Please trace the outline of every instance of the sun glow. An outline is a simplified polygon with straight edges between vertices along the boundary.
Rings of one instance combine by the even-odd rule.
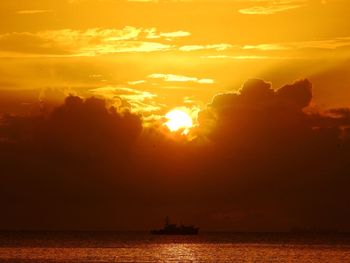
[[[193,122],[191,117],[186,111],[178,109],[174,109],[166,114],[165,116],[168,120],[165,124],[171,132],[176,132],[180,130],[183,130],[183,134],[188,134],[189,130],[193,125]]]

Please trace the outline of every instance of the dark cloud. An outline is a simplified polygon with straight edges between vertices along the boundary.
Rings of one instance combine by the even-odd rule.
[[[195,222],[207,229],[258,230],[287,230],[293,227],[350,230],[350,211],[346,205],[350,200],[348,191],[350,168],[348,160],[350,153],[350,109],[342,108],[321,111],[310,106],[312,98],[312,85],[307,79],[273,90],[271,84],[257,79],[246,81],[239,93],[218,94],[198,117],[200,124],[196,132],[196,139],[190,141],[174,140],[155,127],[142,129],[140,117],[129,112],[119,112],[114,109],[107,109],[104,100],[93,98],[84,100],[73,95],[66,98],[65,103],[51,112],[33,116],[3,116],[0,128],[0,150],[1,170],[0,203],[3,210],[0,227],[4,229],[32,228],[63,229],[147,229],[165,215],[172,215],[178,220]]]
[[[277,90],[277,94],[278,99],[283,100],[286,104],[294,106],[301,109],[308,107],[312,99],[312,84],[307,80],[301,80],[291,85],[287,85]]]
[[[326,115],[317,111],[312,114],[307,112],[307,108],[310,104],[312,96],[311,82],[302,80],[273,91],[268,83],[258,80],[251,80],[245,84],[239,94],[223,94],[215,97],[208,110],[211,113],[208,118],[214,118],[217,124],[213,130],[211,139],[219,145],[219,153],[215,156],[217,164],[216,170],[228,175],[226,177],[232,186],[231,193],[244,189],[238,196],[252,201],[252,210],[256,210],[260,206],[262,210],[263,216],[271,216],[281,223],[285,223],[311,227],[316,224],[321,228],[331,227],[338,228],[345,227],[349,212],[345,204],[349,197],[344,186],[350,182],[348,177],[349,171],[345,166],[347,156],[349,152],[348,129],[342,129],[347,123],[347,110],[333,110],[329,112],[337,113],[338,117]],[[242,203],[243,209],[247,208],[248,201]],[[274,223],[278,224],[275,220],[271,219]]]

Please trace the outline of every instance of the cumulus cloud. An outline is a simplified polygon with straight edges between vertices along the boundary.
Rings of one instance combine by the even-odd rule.
[[[327,229],[350,230],[350,212],[347,205],[350,199],[348,188],[350,181],[348,159],[350,152],[350,110],[346,108],[327,109],[320,110],[314,107],[311,82],[303,79],[276,89],[271,83],[256,79],[251,79],[244,83],[239,92],[219,93],[198,115],[199,126],[190,131],[191,141],[165,131],[161,118],[153,119],[154,123],[151,127],[142,127],[142,119],[129,111],[109,108],[104,100],[93,98],[84,100],[75,96],[69,96],[61,106],[50,112],[30,116],[2,115],[0,127],[0,153],[1,171],[0,202],[3,213],[0,222],[3,229],[97,229],[102,227],[110,229],[146,229],[165,214],[170,213],[176,218],[199,223],[203,229],[215,229],[219,224],[220,229],[259,231],[277,231],[288,230],[293,227]],[[132,89],[108,89],[94,91],[117,96],[143,96]]]

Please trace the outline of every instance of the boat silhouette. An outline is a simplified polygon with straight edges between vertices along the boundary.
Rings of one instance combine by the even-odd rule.
[[[156,235],[197,235],[199,231],[199,228],[196,227],[192,225],[185,226],[187,225],[181,225],[177,226],[176,224],[171,224],[169,218],[170,217],[166,217],[164,226],[162,229],[152,230],[151,229],[151,234]]]

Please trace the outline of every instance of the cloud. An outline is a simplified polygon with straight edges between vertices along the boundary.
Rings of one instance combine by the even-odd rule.
[[[155,79],[161,79],[167,82],[195,82],[201,84],[213,84],[215,81],[211,79],[200,79],[196,77],[191,77],[179,75],[169,74],[156,73],[149,75],[148,78]]]
[[[175,38],[183,37],[187,37],[191,35],[189,32],[181,31],[176,31],[174,32],[162,33],[158,34],[162,37],[170,39]]]
[[[304,41],[293,42],[279,43],[273,43],[253,45],[245,45],[241,48],[244,50],[251,50],[274,51],[278,51],[298,49],[316,49],[333,50],[350,46],[350,38],[346,37],[341,37],[343,38],[327,39],[322,40]]]
[[[68,29],[41,31],[33,33],[28,32],[16,33],[9,33],[0,35],[0,47],[4,56],[25,55],[36,55],[79,56],[92,56],[117,53],[154,52],[167,51],[176,48],[168,43],[163,43],[160,41],[164,40],[168,42],[180,37],[190,36],[189,32],[182,31],[168,32],[160,32],[159,34],[155,28],[149,29],[138,28],[130,26],[127,26],[121,29],[112,29],[92,28],[84,31]],[[152,39],[157,39],[161,42],[154,42],[149,40]]]
[[[142,53],[176,51],[190,52],[197,51],[210,50],[220,52],[233,48],[233,44],[223,43],[203,45],[179,45],[175,43],[177,39],[191,36],[191,33],[186,31],[159,32],[156,28],[139,28],[131,26],[126,26],[120,29],[106,28],[92,28],[85,30],[62,29],[58,30],[50,30],[34,32],[18,32],[8,33],[0,35],[0,56],[5,57],[31,57],[35,56],[42,57],[48,56],[53,57],[100,56],[101,55],[125,53]]]
[[[52,10],[46,10],[48,9],[44,10],[45,9],[41,10],[39,9],[37,10],[21,10],[17,11],[17,14],[22,15],[32,15],[36,14],[51,13],[54,11]]]
[[[180,38],[187,37],[191,35],[191,33],[184,31],[165,32],[163,32],[157,33],[155,28],[152,28],[149,32],[148,30],[149,34],[148,33],[147,38],[152,39],[156,38],[154,39],[164,38],[170,41],[176,38]]]
[[[276,95],[280,101],[281,99],[285,105],[291,104],[296,106],[297,108],[302,109],[308,106],[309,106],[310,103],[312,99],[312,87],[311,83],[307,80],[301,80],[291,85],[287,85],[282,87],[278,90],[277,89]]]
[[[312,95],[312,84],[306,80],[297,81],[293,84],[284,86],[274,91],[269,83],[259,80],[250,80],[244,84],[239,93],[228,93],[219,95],[214,98],[207,111],[201,112],[200,119],[203,130],[209,129],[212,140],[221,145],[218,149],[223,152],[227,162],[219,160],[220,165],[225,166],[230,162],[237,163],[231,168],[216,168],[228,173],[243,173],[246,177],[243,181],[256,181],[256,183],[267,187],[266,191],[252,187],[248,195],[256,195],[256,191],[262,191],[260,197],[269,199],[268,189],[275,189],[273,185],[281,187],[278,195],[287,202],[277,208],[282,210],[292,218],[299,217],[293,224],[308,225],[327,225],[331,228],[331,221],[339,219],[340,214],[349,215],[348,211],[336,208],[338,202],[343,202],[342,198],[350,198],[344,195],[344,188],[338,197],[333,196],[337,191],[337,187],[333,187],[336,183],[342,180],[340,174],[346,175],[346,169],[335,167],[343,161],[350,142],[343,139],[341,125],[348,125],[347,114],[343,115],[340,121],[331,121],[320,112],[310,115],[305,112],[305,108],[310,106]],[[334,216],[325,218],[318,222],[316,214],[322,214],[322,202],[327,203]],[[242,168],[241,162],[246,162],[246,165],[252,164],[261,168]],[[324,189],[331,197],[321,197]],[[236,186],[241,184],[233,180],[232,185]],[[333,186],[322,184],[326,182],[331,183]],[[275,194],[271,194],[271,198],[277,198]],[[298,210],[299,216],[292,214]],[[329,158],[329,153],[336,155]],[[305,205],[297,205],[304,201]],[[306,191],[297,196],[300,191]],[[294,197],[300,201],[292,200]],[[307,209],[313,210],[308,213]],[[215,125],[211,126],[214,121]],[[290,195],[294,196],[289,199]]]
[[[251,110],[259,112],[260,111],[268,111],[277,109],[280,107],[290,110],[298,115],[302,112],[303,109],[309,106],[312,98],[312,84],[307,80],[300,80],[290,85],[286,85],[277,90],[273,90],[270,83],[257,79],[250,79],[244,83],[239,93],[234,93],[220,94],[215,97],[209,106],[217,110],[232,108],[235,111],[240,111]],[[247,118],[247,115],[243,114],[237,117]],[[275,112],[271,111],[271,118]],[[276,120],[272,120],[273,123]]]
[[[239,11],[241,14],[250,15],[270,15],[285,11],[295,9],[301,7],[298,5],[284,5],[282,6],[272,6],[268,7],[256,6],[249,8],[244,9],[240,9]]]
[[[309,229],[334,229],[350,231],[349,190],[350,116],[348,108],[318,109],[312,97],[313,89],[311,81],[303,80],[274,89],[272,83],[257,79],[252,79],[245,82],[238,92],[229,92],[217,95],[197,116],[199,124],[190,131],[191,140],[164,130],[164,118],[149,115],[147,121],[153,125],[142,126],[142,118],[123,107],[109,107],[109,98],[116,99],[124,95],[123,100],[147,102],[145,98],[155,99],[150,93],[137,91],[124,87],[109,87],[93,90],[92,94],[99,97],[103,94],[107,101],[95,98],[85,99],[70,95],[62,105],[51,111],[33,115],[2,115],[0,123],[0,155],[1,169],[0,202],[3,212],[0,222],[3,229],[48,229],[52,230],[77,229],[146,229],[170,210],[173,216],[191,222],[198,222],[203,229],[222,229],[240,231],[287,231],[294,227]],[[190,104],[193,98],[185,98]]]
[[[191,33],[186,31],[178,30],[180,31],[166,32],[158,32],[156,28],[152,27],[154,28],[149,28],[144,30],[144,32],[146,35],[146,39],[165,39],[169,41],[171,41],[177,38],[182,38],[186,37],[191,36]]]
[[[240,9],[238,12],[245,15],[271,15],[303,7],[305,1],[295,0],[283,0],[279,1],[253,1],[256,2],[261,2],[265,4],[266,5],[252,6],[254,7],[244,8]]]
[[[146,81],[144,80],[139,80],[135,81],[129,81],[128,84],[131,85],[137,85],[146,83]]]
[[[208,50],[223,51],[229,49],[233,47],[233,45],[224,43],[220,44],[202,45],[188,45],[179,47],[179,50],[182,51],[187,51],[185,52],[194,51]]]
[[[25,54],[50,55],[68,55],[72,54],[71,48],[67,46],[63,46],[61,43],[55,42],[50,39],[43,37],[39,35],[28,33],[11,33],[7,34],[0,35],[0,50],[2,56],[7,56]]]
[[[106,87],[91,89],[90,92],[92,95],[101,97],[108,100],[112,105],[118,108],[128,108],[128,109],[141,114],[147,114],[155,112],[158,112],[164,107],[153,100],[158,96],[150,92],[137,90],[135,89],[124,87],[118,87],[108,86]]]
[[[209,56],[203,56],[200,58],[211,59],[226,59],[243,60],[253,60],[270,59],[281,59],[282,57],[263,56],[249,55],[233,56],[227,55],[213,55]]]
[[[243,49],[249,50],[253,49],[264,50],[262,51],[271,50],[284,50],[288,49],[288,48],[279,44],[260,44],[258,45],[247,45],[243,46]]]

